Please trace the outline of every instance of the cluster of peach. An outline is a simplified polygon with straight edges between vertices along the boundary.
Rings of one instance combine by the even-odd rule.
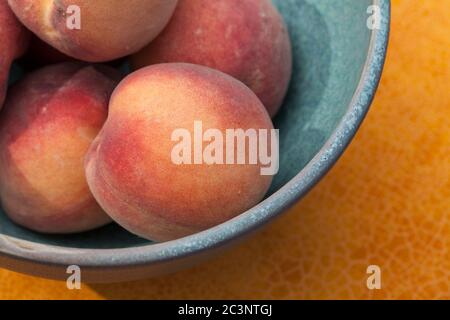
[[[68,233],[81,232],[102,226],[113,220],[131,232],[154,241],[165,241],[188,235],[211,227],[238,215],[261,201],[269,187],[272,177],[261,175],[257,165],[210,165],[178,166],[170,160],[171,132],[177,128],[189,128],[197,119],[210,128],[274,129],[271,118],[276,114],[286,93],[292,70],[291,46],[285,22],[270,0],[44,0],[0,0],[0,198],[3,209],[14,222],[32,230],[45,233]],[[36,67],[6,91],[11,64],[24,54]],[[124,78],[109,62],[126,57],[133,72]],[[68,28],[69,7],[78,9],[79,28]]]

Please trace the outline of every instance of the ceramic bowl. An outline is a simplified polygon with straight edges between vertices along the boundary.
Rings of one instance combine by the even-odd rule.
[[[65,279],[67,267],[71,265],[79,265],[82,271],[82,280],[86,282],[107,282],[131,280],[153,276],[185,268],[210,257],[243,238],[278,216],[307,193],[329,170],[344,151],[360,125],[373,99],[383,68],[388,40],[390,15],[390,4],[388,0],[274,0],[287,22],[293,44],[294,64],[292,83],[281,112],[275,119],[275,124],[280,130],[280,169],[266,198],[261,203],[237,217],[214,228],[178,240],[162,243],[153,243],[135,236],[113,224],[91,232],[65,236],[43,235],[22,228],[12,223],[0,209],[0,267],[48,278]],[[17,70],[12,73],[12,80],[20,76]]]

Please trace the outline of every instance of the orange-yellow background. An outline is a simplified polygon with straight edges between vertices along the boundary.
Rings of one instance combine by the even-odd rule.
[[[393,18],[390,48],[381,85],[372,109],[352,145],[328,176],[301,202],[286,215],[245,243],[211,262],[177,274],[133,283],[97,285],[83,285],[80,291],[67,291],[65,283],[35,278],[0,269],[0,299],[60,299],[137,298],[161,299],[254,298],[450,298],[450,15],[450,0],[393,0]],[[371,264],[380,265],[382,272],[382,290],[370,292],[366,286],[366,267]]]

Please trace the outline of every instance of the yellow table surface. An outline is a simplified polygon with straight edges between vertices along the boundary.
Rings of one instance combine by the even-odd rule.
[[[393,19],[390,47],[384,75],[373,107],[351,146],[327,177],[302,201],[287,214],[249,240],[220,257],[203,265],[173,275],[133,283],[90,285],[83,284],[81,290],[69,291],[63,282],[40,279],[0,269],[0,299],[94,299],[101,298],[193,299],[250,298],[450,298],[450,34],[450,0],[393,0]],[[366,268],[372,264],[379,265],[382,271],[382,290],[368,291]]]

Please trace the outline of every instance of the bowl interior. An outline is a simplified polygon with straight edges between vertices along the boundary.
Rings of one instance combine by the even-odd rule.
[[[274,0],[287,22],[293,45],[294,65],[292,82],[282,110],[275,120],[276,127],[280,129],[280,169],[267,196],[275,192],[301,171],[326,142],[342,118],[356,90],[366,60],[369,47],[371,32],[365,25],[368,17],[367,8],[372,4],[373,0]],[[59,236],[38,234],[15,225],[6,216],[0,206],[0,234],[35,242],[75,248],[123,248],[150,244],[150,242],[133,235],[114,224],[92,231],[80,234]],[[11,77],[11,83],[20,78],[22,73],[20,66],[14,65]]]

